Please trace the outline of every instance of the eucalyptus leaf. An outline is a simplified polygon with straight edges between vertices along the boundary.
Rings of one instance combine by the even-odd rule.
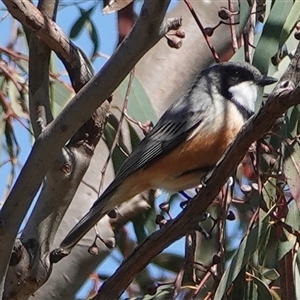
[[[281,237],[278,247],[277,254],[278,260],[280,260],[290,251],[294,248],[297,242],[297,239],[295,235],[289,232],[285,229],[283,227],[283,233],[284,233],[283,237]],[[295,231],[298,231],[300,227],[300,216],[299,211],[297,205],[295,201],[291,201],[289,205],[288,213],[286,218],[285,223],[292,227]]]
[[[268,300],[273,300],[273,298],[269,288],[268,287],[262,280],[255,276],[251,274],[248,275],[253,279],[253,280],[257,287],[259,299]]]
[[[280,275],[277,271],[276,269],[272,268],[273,269],[268,269],[263,272],[262,275],[267,279],[271,281],[273,281],[277,280],[280,276]]]
[[[51,100],[52,113],[55,118],[62,110],[65,106],[75,95],[75,93],[71,87],[64,83],[63,83],[58,80],[55,79],[51,82],[50,87],[50,93],[52,101]]]
[[[293,144],[289,145],[285,145],[284,151],[284,157],[283,166],[284,172],[290,192],[297,203],[299,208],[300,206],[300,146],[297,140]]]
[[[89,10],[85,10],[81,8],[79,8],[80,12],[80,15],[78,19],[76,20],[71,28],[70,33],[69,35],[71,39],[77,38],[82,31],[85,27],[87,22],[90,22],[91,15],[93,11],[96,6],[92,6]]]
[[[267,222],[263,222],[251,230],[249,234],[245,236],[231,262],[223,274],[216,291],[214,298],[214,300],[222,300],[227,290],[232,283],[236,278],[240,272],[242,268],[246,265],[254,253],[257,249],[257,245],[261,237],[266,234],[270,227]]]
[[[286,19],[281,32],[279,40],[279,49],[281,49],[281,48],[284,44],[293,30],[297,21],[299,20],[300,4],[300,0],[295,0],[293,5]]]
[[[149,120],[156,124],[158,119],[156,114],[150,101],[149,97],[146,92],[139,80],[135,77],[134,77],[130,91],[128,102],[128,112],[130,116],[137,120],[141,122],[145,122]],[[128,87],[129,79],[129,74],[120,85],[118,88],[117,92],[119,92],[122,99],[125,99],[126,93]]]
[[[118,142],[112,154],[112,161],[114,168],[115,173],[118,173],[117,172],[127,157],[128,156],[124,153],[129,153],[129,151],[126,146],[123,142],[122,134],[122,130],[120,133]],[[104,132],[104,140],[109,150],[112,146],[114,142],[118,128],[119,121],[115,116],[111,114],[105,127]],[[120,146],[121,147],[123,151],[120,150]]]
[[[261,37],[256,47],[253,59],[253,65],[257,67],[263,74],[268,74],[269,65],[271,62],[271,58],[277,53],[279,45],[279,37],[285,22],[293,6],[293,0],[287,0],[285,1],[274,1],[270,12],[263,29]]]
[[[240,0],[239,3],[239,30],[241,31],[243,30],[246,23],[250,15],[251,9],[251,8],[248,1],[246,0]]]
[[[97,29],[93,22],[90,20],[88,24],[88,32],[90,37],[93,44],[93,51],[92,56],[97,52],[100,46],[99,39],[99,37]]]
[[[22,106],[22,101],[26,100],[25,99],[21,99],[21,96],[20,92],[13,81],[9,80],[6,85],[7,92],[7,96],[8,96],[10,100],[10,104],[12,109],[17,116],[21,118],[28,119],[28,114],[24,110]],[[19,76],[15,71],[11,75],[13,78],[15,82],[21,82],[22,79]],[[26,95],[21,95],[23,96],[28,96]]]

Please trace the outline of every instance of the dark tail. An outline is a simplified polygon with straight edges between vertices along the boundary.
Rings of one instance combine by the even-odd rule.
[[[108,199],[98,199],[96,205],[94,205],[86,215],[77,223],[60,244],[60,250],[67,251],[65,252],[70,252],[73,248],[83,237],[106,213],[108,213],[107,209],[105,209],[106,204],[109,199],[109,196]]]

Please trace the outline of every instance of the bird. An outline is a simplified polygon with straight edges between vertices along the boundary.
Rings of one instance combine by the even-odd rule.
[[[159,188],[174,193],[198,186],[205,175],[212,170],[225,151],[232,142],[246,121],[254,114],[258,88],[275,83],[277,79],[263,74],[255,67],[245,62],[236,63],[232,62],[224,62],[207,67],[199,73],[189,88],[183,95],[173,102],[151,130],[127,158],[117,173],[113,181],[96,201],[84,217],[77,223],[60,244],[60,249],[69,252],[88,231],[105,215],[122,203],[129,200],[138,194],[146,190]]]

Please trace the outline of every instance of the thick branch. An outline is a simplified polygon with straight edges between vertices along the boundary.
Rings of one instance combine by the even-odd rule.
[[[8,0],[3,0],[4,3],[13,17],[20,21],[25,26],[38,35],[44,43],[48,45],[49,48],[53,50],[62,61],[66,68],[70,77],[74,89],[78,91],[89,79],[92,74],[84,54],[72,42],[64,33],[56,23],[47,16],[42,14],[32,3],[26,0],[21,1],[15,0],[12,1]],[[82,83],[79,86],[78,83]]]
[[[279,95],[271,97],[263,108],[253,117],[248,121],[239,134],[232,145],[228,150],[209,176],[204,187],[200,191],[197,196],[192,199],[187,207],[176,219],[169,221],[165,227],[154,233],[129,256],[122,264],[113,276],[106,281],[100,289],[98,295],[93,299],[116,299],[127,287],[140,271],[142,271],[153,258],[175,241],[190,232],[194,227],[199,218],[215,198],[231,173],[238,165],[251,144],[269,130],[280,116],[290,107],[300,103],[300,87],[291,92],[286,90]]]
[[[70,137],[85,123],[92,114],[111,94],[122,81],[140,58],[167,32],[169,28],[163,21],[170,0],[147,0],[143,5],[140,16],[137,21],[135,26],[128,37],[118,48],[111,58],[103,68],[72,100],[56,119],[45,128],[36,141],[15,185],[1,211],[0,218],[0,266],[1,282],[3,282],[14,240],[18,230],[41,183],[56,154]],[[10,1],[4,1],[6,5],[14,7]],[[37,27],[35,32],[39,34],[40,27]],[[51,21],[44,17],[46,23]],[[14,218],[10,217],[14,214]]]
[[[28,222],[22,233],[20,241],[16,241],[12,257],[21,259],[14,259],[14,263],[9,267],[5,283],[4,298],[9,299],[13,298],[18,299],[26,298],[37,290],[49,277],[52,270],[49,259],[49,251],[58,228],[65,213],[71,202],[84,174],[88,167],[95,148],[99,140],[105,125],[109,111],[109,104],[106,102],[98,108],[91,118],[81,127],[66,146],[62,148],[56,156],[55,161],[47,173],[42,190]],[[53,120],[50,107],[49,92],[49,62],[51,50],[33,31],[30,38],[29,55],[29,101],[31,121],[36,138],[43,131],[44,127]],[[84,72],[85,69],[89,69],[85,61],[73,55],[73,66],[82,65],[79,69],[69,68],[72,72],[70,76],[74,87],[77,92],[92,77],[91,72]],[[57,8],[57,0],[40,0],[38,6],[42,14],[53,19]],[[75,53],[71,52],[69,56]],[[70,64],[65,62],[66,66]]]
[[[35,136],[36,137],[41,133],[42,128],[52,121],[53,119],[50,106],[49,87],[49,65],[51,50],[44,42],[33,33],[30,35],[29,52],[29,109],[31,122]],[[46,15],[51,19],[55,19],[58,3],[58,1],[40,1],[38,6],[41,12]]]

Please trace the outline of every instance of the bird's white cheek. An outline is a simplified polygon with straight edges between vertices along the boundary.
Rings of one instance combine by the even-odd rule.
[[[232,95],[233,99],[250,111],[254,111],[255,106],[255,102],[257,98],[257,86],[252,82],[247,81],[236,85],[229,88],[229,91]]]

